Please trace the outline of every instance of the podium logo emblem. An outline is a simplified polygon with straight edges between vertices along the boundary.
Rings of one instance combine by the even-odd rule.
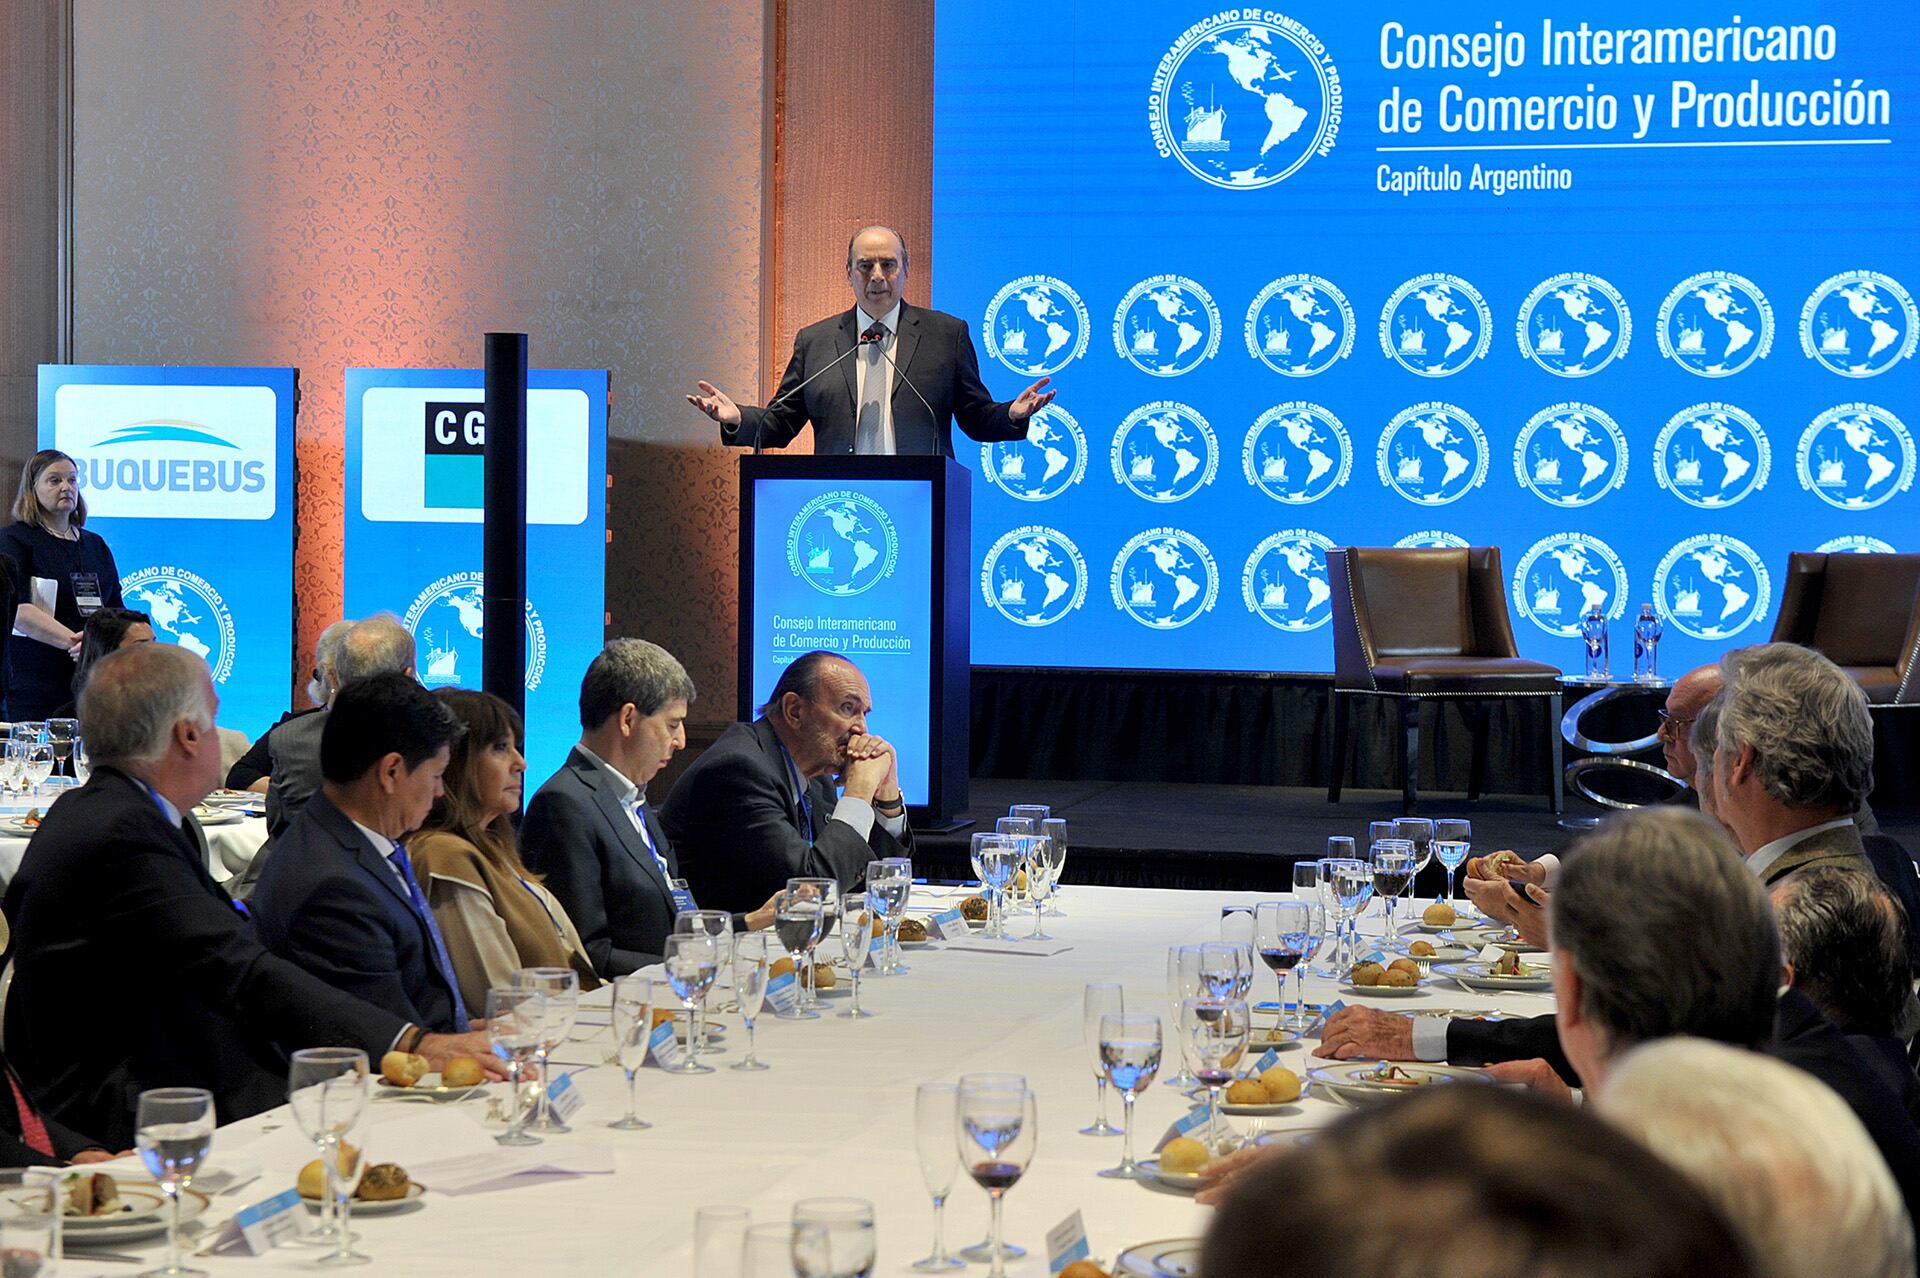
[[[1270,408],[1258,418],[1246,437],[1242,455],[1243,472],[1248,482],[1275,500],[1290,505],[1305,505],[1319,500],[1347,482],[1353,466],[1353,445],[1343,425],[1333,413],[1317,404],[1297,400]]]
[[[419,681],[428,688],[447,686],[476,687],[480,681],[484,624],[482,572],[462,572],[437,578],[417,595],[401,620],[416,641]],[[525,607],[526,647],[525,690],[535,691],[542,683],[547,656],[547,635],[540,615],[530,598]]]
[[[1149,119],[1155,149],[1162,158],[1175,157],[1190,173],[1213,186],[1240,191],[1266,188],[1285,180],[1314,157],[1327,155],[1335,144],[1343,110],[1340,77],[1323,43],[1298,21],[1273,11],[1229,8],[1191,25],[1169,48],[1154,71],[1149,96]]]
[[[897,565],[899,549],[897,531],[885,509],[868,496],[851,490],[837,490],[816,496],[803,505],[790,523],[787,542],[788,564],[795,575],[823,594],[842,598],[860,594],[892,575]]]
[[[1004,534],[991,547],[983,560],[980,581],[983,596],[990,609],[1014,624],[1038,628],[1056,623],[1083,605],[1089,586],[1088,567],[1077,545],[1062,531],[1039,525],[1026,525]]]
[[[1711,378],[1732,376],[1769,354],[1774,335],[1774,316],[1768,299],[1752,281],[1731,272],[1707,271],[1686,278],[1669,293],[1658,314],[1656,334],[1662,355],[1693,374]]]
[[[1535,414],[1522,429],[1515,443],[1514,462],[1519,484],[1553,506],[1575,508],[1590,504],[1625,484],[1628,450],[1625,434],[1611,416],[1591,404],[1569,402],[1555,405]]]
[[[1883,554],[1898,553],[1892,544],[1879,538],[1862,535],[1849,535],[1834,538],[1820,544],[1814,549],[1819,553]]]
[[[1249,353],[1276,372],[1293,377],[1308,377],[1324,371],[1351,353],[1356,329],[1352,306],[1339,288],[1324,278],[1308,274],[1292,274],[1268,283],[1249,305],[1243,334]]]
[[[1855,403],[1836,406],[1817,417],[1801,435],[1797,455],[1799,483],[1828,504],[1844,510],[1868,510],[1911,488],[1916,468],[1915,443],[1905,425],[1891,412],[1874,404]]]
[[[1047,275],[1026,275],[1004,286],[987,306],[982,326],[984,344],[990,356],[1015,372],[1031,378],[1054,374],[1085,353],[1091,334],[1089,314],[1079,294],[1063,281]]]
[[[1771,444],[1758,422],[1749,414],[1729,403],[1705,402],[1685,408],[1671,418],[1656,439],[1653,461],[1656,482],[1686,503],[1706,510],[1729,507],[1765,487],[1771,467]]]
[[[1057,497],[1082,479],[1089,459],[1086,438],[1076,419],[1056,403],[1040,409],[1030,418],[1026,436],[1019,440],[995,442],[981,445],[980,468],[987,481],[1019,501],[1039,502]]]
[[[1381,482],[1411,502],[1428,507],[1453,503],[1485,481],[1491,460],[1485,434],[1472,416],[1455,405],[1429,401],[1404,410],[1393,419],[1381,436],[1376,463]]]
[[[1429,529],[1415,532],[1398,539],[1394,544],[1396,548],[1467,548],[1470,544],[1467,539],[1457,534],[1437,529]]]
[[[1115,557],[1109,582],[1115,607],[1143,626],[1162,631],[1186,626],[1215,605],[1219,588],[1219,571],[1210,550],[1191,532],[1164,526],[1143,532],[1129,540]]]
[[[1216,354],[1221,338],[1221,320],[1217,306],[1207,290],[1191,278],[1174,275],[1157,275],[1142,281],[1129,290],[1116,309],[1112,333],[1117,353],[1143,372],[1162,378],[1186,374]]]
[[[1114,479],[1137,495],[1157,503],[1180,502],[1213,481],[1219,465],[1219,447],[1213,428],[1195,408],[1173,401],[1154,401],[1130,413],[1116,430],[1110,456]]]
[[[1743,541],[1721,534],[1700,534],[1679,542],[1661,558],[1654,574],[1654,602],[1664,620],[1696,639],[1715,641],[1733,637],[1766,617],[1770,600],[1770,578],[1766,567],[1756,552]]]
[[[1492,328],[1491,312],[1481,293],[1468,281],[1448,274],[1430,273],[1410,279],[1394,291],[1383,308],[1379,331],[1383,352],[1410,372],[1427,377],[1443,377],[1457,373],[1488,354]]]
[[[1831,277],[1814,290],[1803,308],[1799,322],[1803,353],[1838,375],[1857,378],[1874,377],[1913,355],[1920,338],[1920,313],[1908,292],[1893,278],[1872,271],[1849,271]]]
[[[1536,287],[1521,306],[1516,332],[1522,354],[1555,376],[1574,378],[1590,376],[1626,354],[1631,336],[1631,318],[1623,296],[1606,279],[1579,272],[1566,272],[1552,276]]]
[[[1560,638],[1578,638],[1581,620],[1596,606],[1610,620],[1623,616],[1629,587],[1626,571],[1617,553],[1609,545],[1585,533],[1564,532],[1546,536],[1529,547],[1516,566],[1511,587],[1514,610],[1545,632]]]
[[[216,685],[226,683],[235,662],[236,632],[233,618],[219,591],[202,576],[171,565],[143,568],[123,578],[122,594],[129,604],[147,612],[159,640],[176,644],[198,655],[207,663]]]
[[[1257,545],[1245,563],[1242,576],[1242,599],[1249,611],[1277,629],[1292,633],[1305,633],[1328,623],[1331,613],[1326,554],[1335,544],[1324,534],[1296,527],[1271,535]]]

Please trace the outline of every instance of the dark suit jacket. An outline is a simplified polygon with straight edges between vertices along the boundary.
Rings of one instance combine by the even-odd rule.
[[[279,840],[276,855],[264,871],[251,902],[256,933],[270,950],[341,990],[435,1033],[454,1031],[454,991],[435,962],[432,938],[398,875],[347,816],[322,792],[315,794]]]
[[[596,972],[608,981],[661,960],[676,912],[669,885],[623,808],[613,780],[593,760],[575,748],[561,769],[543,784],[529,803],[520,830],[520,848],[528,867],[539,873],[574,923]],[[649,806],[647,813],[651,835],[677,878],[677,859],[666,833]]]
[[[55,1166],[67,1164],[79,1152],[102,1147],[100,1142],[81,1135],[33,1106],[46,1129],[53,1152],[50,1156],[30,1146],[24,1138],[22,1117],[12,1089],[4,1077],[0,1077],[0,1164],[8,1167]],[[0,1071],[12,1072],[4,1058],[0,1056]],[[22,1092],[28,1091],[23,1083],[19,1083]],[[29,1094],[28,1104],[34,1104]]]
[[[954,455],[950,427],[955,419],[967,434],[981,441],[1024,439],[1027,426],[1011,422],[1008,403],[995,402],[982,381],[967,323],[957,317],[902,303],[892,353],[896,368],[890,397],[897,453],[904,455]],[[861,326],[857,307],[799,330],[794,351],[769,409],[743,405],[739,427],[722,427],[723,443],[777,447],[788,444],[810,420],[814,426],[816,455],[847,454],[854,450],[858,408],[857,354],[849,357],[794,396],[787,393],[856,346]]]
[[[132,1145],[134,1102],[140,1090],[177,1084],[210,1088],[222,1122],[270,1109],[285,1101],[286,1053],[297,1048],[341,1044],[363,1048],[377,1059],[403,1027],[403,1019],[345,994],[268,952],[207,870],[204,857],[184,828],[169,825],[143,785],[115,769],[97,766],[86,785],[59,798],[34,836],[3,903],[13,929],[14,982],[7,1006],[7,1039],[13,1064],[46,1113],[119,1149]]]
[[[1920,977],[1920,924],[1920,877],[1910,856],[1893,837],[1882,834],[1865,834],[1861,840],[1864,854],[1883,884],[1901,903],[1906,913],[1908,924],[1908,949],[1910,968],[1916,977]]]
[[[787,764],[771,724],[763,716],[750,723],[734,723],[682,774],[662,808],[661,817],[693,894],[708,908],[742,911],[759,907],[792,876],[833,877],[846,889],[860,880],[870,860],[911,854],[911,829],[897,841],[876,822],[864,841],[848,823],[831,821],[837,798],[830,780],[818,777],[807,784],[812,808],[813,846],[800,831],[801,808],[790,788]]]

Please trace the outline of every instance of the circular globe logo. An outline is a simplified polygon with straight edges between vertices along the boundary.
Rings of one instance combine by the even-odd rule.
[[[1916,464],[1915,442],[1903,422],[1888,410],[1873,404],[1855,403],[1836,406],[1817,417],[1802,434],[1796,458],[1800,483],[1828,504],[1844,510],[1863,510],[1877,507],[1912,486]]]
[[[1518,312],[1517,337],[1522,354],[1550,373],[1569,378],[1590,376],[1626,354],[1631,336],[1631,317],[1622,294],[1601,277],[1578,272],[1565,272],[1546,279],[1531,292]]]
[[[1529,547],[1516,566],[1511,587],[1515,611],[1551,636],[1577,639],[1581,620],[1597,606],[1609,620],[1624,615],[1628,590],[1627,573],[1617,553],[1609,545],[1585,533],[1563,532],[1544,537]]]
[[[1834,538],[1822,543],[1815,548],[1817,553],[1885,554],[1898,553],[1892,544],[1879,538],[1861,535],[1849,535]]]
[[[1802,310],[1799,331],[1804,353],[1834,373],[1855,378],[1874,377],[1913,355],[1920,338],[1920,313],[1908,292],[1890,276],[1870,271],[1848,271],[1829,278],[1814,290]]]
[[[891,518],[878,503],[860,492],[837,490],[816,496],[803,505],[790,523],[787,541],[788,563],[794,574],[824,594],[839,597],[858,595],[894,573],[898,556],[898,537]]]
[[[1114,606],[1142,625],[1154,629],[1174,629],[1187,625],[1215,605],[1219,587],[1219,573],[1211,552],[1196,536],[1179,528],[1163,527],[1146,531],[1130,539],[1117,554],[1112,567],[1110,583]]]
[[[1185,499],[1213,480],[1218,469],[1219,451],[1216,436],[1208,421],[1193,407],[1173,401],[1155,401],[1131,412],[1116,431],[1111,451],[1111,462],[1115,480],[1145,500],[1169,504]]]
[[[1447,403],[1426,402],[1399,413],[1381,435],[1376,463],[1381,482],[1409,501],[1428,507],[1452,503],[1485,481],[1489,466],[1489,451],[1485,434],[1475,419],[1463,409]]]
[[[1020,626],[1038,627],[1054,624],[1082,605],[1088,590],[1088,569],[1078,546],[1062,531],[1038,525],[1029,525],[1014,529],[999,538],[988,551],[982,563],[980,582],[986,604],[1002,617]]]
[[[1426,274],[1403,283],[1387,300],[1380,322],[1380,340],[1385,353],[1410,372],[1429,377],[1444,377],[1461,371],[1474,361],[1485,357],[1490,345],[1492,320],[1490,309],[1478,289],[1463,279],[1447,274]]]
[[[1354,314],[1346,296],[1328,280],[1314,275],[1294,274],[1270,282],[1255,297],[1246,314],[1244,336],[1248,352],[1274,371],[1292,377],[1308,377],[1324,371],[1351,352],[1355,331]]]
[[[1290,529],[1268,536],[1256,546],[1244,565],[1242,577],[1242,599],[1249,611],[1277,629],[1301,634],[1327,624],[1331,614],[1326,554],[1335,544],[1325,535],[1305,529]]]
[[[1088,312],[1080,296],[1066,283],[1049,275],[1026,275],[1002,287],[987,307],[982,326],[984,343],[990,356],[1018,374],[1034,378],[1057,372],[1086,352],[1091,332]]]
[[[1737,634],[1766,617],[1770,600],[1770,576],[1756,552],[1742,540],[1720,534],[1701,534],[1683,540],[1663,556],[1654,573],[1654,602],[1662,617],[1686,634],[1701,640],[1718,641]]]
[[[1470,544],[1467,539],[1457,534],[1438,529],[1430,529],[1415,532],[1402,537],[1394,543],[1396,548],[1467,548]]]
[[[1294,400],[1269,409],[1257,419],[1247,436],[1243,449],[1243,472],[1248,482],[1276,501],[1294,506],[1316,502],[1346,483],[1353,466],[1353,448],[1346,429],[1332,412],[1317,404]]]
[[[206,662],[216,685],[226,683],[235,661],[235,629],[232,616],[219,592],[206,579],[186,570],[169,565],[144,568],[122,578],[122,597],[148,614],[157,637],[192,651]]]
[[[1657,484],[1688,504],[1707,510],[1731,506],[1764,487],[1771,465],[1771,444],[1756,419],[1742,410],[1726,403],[1708,402],[1686,407],[1669,420],[1655,441],[1653,464]]]
[[[474,686],[480,678],[483,634],[483,573],[463,572],[437,578],[417,595],[401,620],[417,642],[419,679],[426,687]],[[542,682],[547,656],[547,639],[542,619],[529,598],[525,612],[527,658],[525,688],[533,692]]]
[[[1658,315],[1657,336],[1661,354],[1691,373],[1709,378],[1732,376],[1769,353],[1774,334],[1774,319],[1771,306],[1761,290],[1745,277],[1729,272],[1709,271],[1686,278],[1667,295]]]
[[[1519,484],[1552,505],[1568,509],[1588,505],[1625,484],[1628,450],[1625,434],[1611,416],[1591,404],[1569,402],[1555,405],[1534,415],[1520,432],[1515,445],[1514,462]]]
[[[1117,352],[1140,370],[1154,376],[1171,377],[1185,374],[1216,354],[1221,338],[1220,313],[1211,296],[1200,284],[1183,276],[1158,275],[1136,284],[1123,298],[1114,315],[1113,338]]]
[[[1168,50],[1155,69],[1149,96],[1150,127],[1159,156],[1174,157],[1192,174],[1213,185],[1233,190],[1255,190],[1284,181],[1316,155],[1327,155],[1335,143],[1342,113],[1341,80],[1321,41],[1295,19],[1274,12],[1230,8],[1191,25]]]
[[[1020,440],[1002,441],[981,445],[981,472],[989,482],[1018,500],[1034,502],[1055,498],[1082,479],[1087,466],[1088,450],[1084,433],[1075,418],[1055,402],[1037,411],[1030,419],[1026,436]]]

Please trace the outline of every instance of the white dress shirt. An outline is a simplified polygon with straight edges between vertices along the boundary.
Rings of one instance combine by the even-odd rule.
[[[887,456],[897,453],[892,410],[893,366],[889,359],[895,348],[900,305],[897,301],[893,308],[877,321],[886,329],[886,335],[879,344],[861,348],[855,358],[857,372],[855,404],[857,413],[859,405],[865,401],[869,377],[879,377],[882,412],[881,438],[883,446],[879,451]],[[857,333],[864,332],[875,323],[876,319],[857,306]]]

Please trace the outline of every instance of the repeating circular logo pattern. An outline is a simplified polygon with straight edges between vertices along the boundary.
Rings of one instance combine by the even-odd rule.
[[[1874,377],[1913,355],[1920,338],[1920,312],[1906,289],[1890,277],[1877,272],[1857,270],[1831,276],[1812,292],[1799,318],[1803,353],[1838,375],[1857,378]]]
[[[1172,527],[1160,527],[1137,534],[1120,549],[1113,563],[1110,582],[1114,606],[1140,624],[1158,630],[1175,629],[1189,624],[1216,604],[1219,587],[1219,572],[1211,551],[1192,533]]]
[[[1004,286],[987,306],[982,326],[984,343],[990,356],[1018,374],[1032,378],[1054,374],[1085,353],[1092,335],[1088,311],[1078,293],[1063,281],[1048,275],[1026,275]]]
[[[1709,533],[1689,537],[1673,547],[1660,560],[1654,575],[1654,602],[1662,617],[1686,634],[1701,640],[1717,641],[1729,638],[1766,618],[1770,601],[1770,578],[1766,567],[1756,552],[1742,540],[1721,534]]]
[[[1657,483],[1686,503],[1706,510],[1730,507],[1765,486],[1771,467],[1771,443],[1758,422],[1748,413],[1730,404],[1704,401],[1681,410],[1668,421],[1656,439],[1653,467]]]
[[[1258,418],[1246,437],[1242,455],[1243,472],[1248,482],[1273,499],[1292,506],[1316,502],[1347,482],[1353,466],[1353,448],[1346,429],[1334,414],[1320,405],[1294,400],[1269,409]]]
[[[1627,574],[1619,555],[1603,541],[1584,533],[1562,532],[1539,539],[1524,553],[1515,568],[1511,589],[1515,612],[1549,634],[1563,638],[1578,638],[1581,620],[1596,606],[1611,620],[1624,615],[1628,590]]]
[[[216,685],[224,684],[231,675],[235,659],[236,633],[233,617],[219,591],[203,577],[172,565],[145,567],[122,579],[122,598],[147,613],[157,637],[192,651],[206,662]]]
[[[1463,279],[1449,274],[1429,273],[1400,284],[1384,305],[1380,325],[1380,338],[1384,352],[1408,371],[1427,377],[1442,377],[1457,373],[1487,353],[1491,341],[1492,314],[1480,291]]]
[[[1213,428],[1199,412],[1186,404],[1170,401],[1154,401],[1130,413],[1115,432],[1110,458],[1115,480],[1139,496],[1161,504],[1182,501],[1213,480],[1219,465],[1219,447]]]
[[[1693,374],[1712,378],[1732,376],[1768,354],[1774,337],[1774,319],[1770,303],[1758,287],[1743,276],[1725,271],[1707,271],[1686,278],[1669,293],[1659,311],[1657,333],[1661,354]]]
[[[1417,531],[1399,538],[1394,544],[1396,548],[1467,548],[1470,544],[1466,538],[1451,532],[1435,529]]]
[[[1865,403],[1848,403],[1828,410],[1817,417],[1801,435],[1797,455],[1799,483],[1828,504],[1843,510],[1857,511],[1875,508],[1912,486],[1916,464],[1915,441],[1901,420],[1883,407]]]
[[[1292,633],[1305,633],[1328,623],[1331,613],[1326,553],[1335,546],[1331,539],[1312,530],[1294,528],[1275,533],[1261,541],[1247,558],[1242,575],[1242,599],[1249,611],[1277,629]]]
[[[1256,295],[1247,312],[1244,336],[1248,352],[1274,371],[1292,377],[1307,377],[1322,372],[1351,353],[1356,329],[1353,311],[1343,292],[1330,281],[1312,274],[1293,274],[1270,282]]]
[[[417,673],[426,687],[475,686],[480,676],[484,628],[483,572],[460,572],[435,579],[417,595],[401,620],[414,637],[419,654]],[[543,622],[530,597],[525,612],[527,658],[525,688],[530,692],[541,686],[547,657],[547,638]]]
[[[1057,623],[1083,604],[1090,581],[1084,557],[1073,540],[1060,530],[1039,525],[1027,525],[1009,531],[996,540],[983,559],[980,582],[986,604],[1005,619],[1019,625],[1038,628]]]
[[[1531,292],[1518,312],[1517,337],[1522,354],[1547,371],[1561,377],[1576,378],[1590,376],[1626,354],[1631,336],[1631,316],[1622,294],[1604,278],[1580,272],[1565,272],[1546,279]]]
[[[836,490],[818,495],[803,505],[790,523],[787,541],[788,562],[792,573],[820,592],[837,598],[861,594],[892,574],[898,564],[899,540],[893,522],[884,508],[870,496],[851,490]]]
[[[1489,468],[1489,450],[1485,434],[1472,416],[1452,403],[1428,402],[1413,406],[1394,417],[1380,438],[1376,462],[1381,482],[1406,499],[1422,506],[1437,506],[1452,503],[1483,483]]]
[[[1584,507],[1622,486],[1626,479],[1628,452],[1626,436],[1611,416],[1591,404],[1570,402],[1557,404],[1534,415],[1522,429],[1515,444],[1514,463],[1519,484],[1550,504],[1564,508]]]
[[[1217,306],[1207,290],[1191,278],[1174,275],[1156,275],[1133,286],[1118,305],[1113,322],[1113,338],[1117,352],[1141,371],[1154,376],[1171,377],[1188,373],[1216,354],[1221,338],[1221,320]]]
[[[1815,547],[1817,553],[1887,554],[1898,553],[1891,543],[1879,538],[1861,535],[1849,535],[1830,539]]]
[[[1076,419],[1056,402],[1038,410],[1030,419],[1026,436],[1019,440],[999,441],[981,446],[981,470],[987,481],[1016,499],[1031,502],[1046,501],[1058,496],[1083,478],[1089,460],[1085,434]]]

